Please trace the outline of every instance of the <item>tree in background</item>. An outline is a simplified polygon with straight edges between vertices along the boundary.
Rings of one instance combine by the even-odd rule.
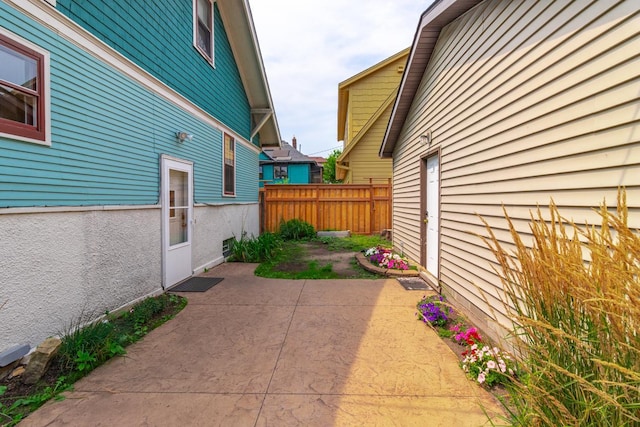
[[[336,162],[337,158],[342,154],[342,150],[338,149],[334,149],[328,157],[326,162],[323,167],[323,183],[341,183],[342,180],[336,180]]]

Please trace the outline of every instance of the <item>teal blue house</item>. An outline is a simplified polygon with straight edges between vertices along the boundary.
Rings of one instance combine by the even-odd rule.
[[[193,275],[222,262],[230,240],[245,233],[258,235],[259,157],[264,147],[279,147],[281,140],[248,0],[168,0],[160,1],[8,0],[0,2],[0,232],[3,237],[0,249],[0,273],[4,279],[0,291],[0,353],[13,346],[26,343],[32,347],[84,314],[117,310],[147,296],[159,293]]]
[[[280,147],[265,147],[260,155],[259,162],[259,176],[260,188],[267,184],[299,184],[322,183],[322,167],[318,165],[316,161],[298,151],[295,136],[291,145],[283,140]]]

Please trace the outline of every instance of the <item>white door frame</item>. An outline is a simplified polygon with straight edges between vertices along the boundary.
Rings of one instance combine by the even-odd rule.
[[[440,151],[429,154],[423,158],[424,166],[424,173],[422,181],[422,193],[424,198],[422,217],[424,223],[423,234],[424,265],[428,272],[434,279],[439,281],[440,251]]]
[[[162,155],[160,160],[161,182],[161,204],[162,264],[162,270],[163,288],[167,289],[192,275],[192,245],[193,223],[193,162]],[[186,208],[186,241],[172,246],[170,242],[170,231],[171,223],[170,212],[176,208],[170,206],[170,170],[174,170],[187,173],[187,204],[181,208]]]

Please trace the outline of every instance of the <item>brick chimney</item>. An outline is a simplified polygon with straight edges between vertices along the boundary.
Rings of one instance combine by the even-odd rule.
[[[297,150],[297,140],[295,136],[293,136],[292,140],[292,144],[293,148]]]

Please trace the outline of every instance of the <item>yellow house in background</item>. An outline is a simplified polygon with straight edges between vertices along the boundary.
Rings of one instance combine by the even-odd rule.
[[[392,177],[392,161],[388,159],[381,159],[378,154],[396,97],[401,79],[410,49],[408,48],[363,71],[340,83],[338,89],[338,128],[337,141],[343,141],[343,151],[336,163],[336,178],[352,184],[368,183],[372,178],[374,182],[386,181]]]

